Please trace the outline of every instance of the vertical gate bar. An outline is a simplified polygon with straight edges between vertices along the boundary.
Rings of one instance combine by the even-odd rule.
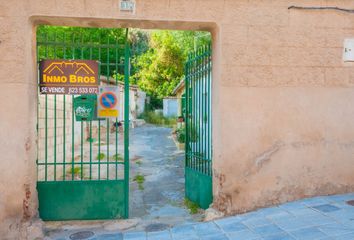
[[[98,122],[98,162],[98,180],[100,180],[100,178],[101,172],[100,174],[101,168],[101,158],[100,160],[101,154],[101,120],[99,117]],[[99,60],[98,77],[99,84],[100,86],[101,72],[101,46],[99,46],[98,49]],[[99,44],[101,44],[101,35],[99,35]]]
[[[194,70],[194,65],[193,56],[191,53],[190,69],[189,80],[190,86],[188,90],[189,92],[189,107],[190,111],[189,112],[190,118],[190,122],[189,126],[190,126],[189,133],[190,139],[189,138],[190,145],[189,149],[190,151],[190,155],[189,153],[190,159],[189,158],[190,163],[190,167],[193,168],[193,126],[193,121],[194,116],[193,107],[193,94],[192,90],[194,85],[193,84],[194,76],[193,78]]]
[[[194,170],[194,138],[193,134],[194,128],[194,114],[195,116],[194,107],[194,94],[193,90],[194,86],[194,75],[195,71],[194,66],[195,66],[194,57],[194,53],[193,51],[192,60],[192,67],[191,82],[190,80],[191,86],[190,90],[191,94],[191,112],[190,110],[191,116],[191,125],[190,123],[191,129],[190,128],[191,134],[191,166]]]
[[[210,103],[209,98],[210,93],[208,89],[209,77],[209,71],[210,51],[208,45],[207,45],[206,68],[206,73],[205,78],[206,76],[205,91],[206,91],[205,98],[206,104],[205,108],[206,114],[206,123],[205,127],[206,135],[206,150],[205,148],[206,155],[206,159],[207,175],[209,175],[210,168],[209,165],[209,148],[210,150],[209,143],[209,136],[210,138],[209,131],[209,125],[210,123],[209,118],[210,114],[209,107]]]
[[[210,176],[209,175],[209,168],[210,170],[209,163],[209,159],[208,155],[209,149],[209,143],[208,145],[209,139],[209,131],[208,133],[209,125],[209,120],[208,120],[210,113],[208,110],[209,106],[209,102],[208,100],[210,92],[208,90],[208,86],[209,78],[208,80],[209,70],[209,48],[207,44],[206,48],[205,65],[205,97],[206,105],[205,109],[206,113],[206,121],[205,125],[206,139],[206,147],[205,151],[206,155],[205,161],[206,159],[206,175]]]
[[[118,124],[118,118],[116,118],[115,125],[115,178],[117,181],[118,177],[118,133],[119,129]],[[116,87],[118,87],[118,66],[118,56],[119,58],[118,49],[119,44],[118,43],[118,39],[116,39],[115,48],[115,73],[116,71],[115,78],[116,78],[115,81]],[[120,99],[118,99],[118,102],[120,102]],[[118,91],[120,94],[119,90],[118,88]]]
[[[200,89],[201,93],[201,124],[202,138],[201,145],[201,150],[202,156],[201,154],[202,166],[202,172],[205,173],[205,166],[206,162],[204,161],[205,157],[204,146],[205,139],[204,124],[204,84],[205,68],[204,70],[205,64],[205,49],[203,45],[202,49],[201,66],[202,64],[201,77],[201,85]]]
[[[203,163],[202,158],[202,152],[201,145],[203,140],[202,138],[201,119],[202,108],[201,107],[201,94],[202,74],[202,67],[203,67],[202,63],[203,49],[200,47],[198,51],[198,75],[198,104],[197,102],[198,110],[198,129],[199,133],[198,150],[198,171],[201,172],[202,172]]]
[[[110,128],[110,122],[109,124],[110,119],[108,117],[106,120],[107,131],[106,129],[107,140],[106,138],[107,142],[107,153],[106,160],[107,158],[106,168],[107,180],[109,180],[109,136],[110,132],[108,131],[110,131],[109,126]]]
[[[57,163],[57,155],[56,157],[57,151],[56,147],[57,143],[57,124],[56,120],[57,114],[57,107],[56,105],[57,97],[58,96],[54,95],[54,181],[56,181],[56,177]],[[57,49],[55,44],[54,46],[54,59],[58,58],[57,57]],[[57,32],[55,32],[54,35],[54,43],[58,42],[57,41]]]
[[[63,181],[67,180],[66,179],[65,177],[66,167],[66,96],[64,93],[63,98]],[[63,56],[65,60],[66,58],[66,43],[65,45],[64,43],[63,50]],[[63,36],[63,42],[65,43],[66,41],[66,36],[64,31]]]
[[[71,115],[72,119],[72,157],[71,161],[72,159],[71,170],[72,180],[74,180],[74,166],[75,156],[74,158],[75,150],[75,144],[74,140],[75,142],[74,134],[75,130],[74,125],[74,108],[73,104],[74,100],[74,95],[72,95],[72,117]]]
[[[194,91],[194,107],[193,112],[195,113],[194,126],[196,133],[197,137],[196,139],[194,152],[195,160],[195,168],[197,171],[198,167],[198,163],[197,154],[198,148],[197,150],[198,142],[198,136],[197,119],[198,112],[197,111],[197,89],[198,65],[197,56],[198,58],[198,50],[196,50],[195,55],[195,75],[193,93]]]
[[[56,122],[57,114],[57,106],[56,102],[57,98],[55,94],[54,97],[54,181],[56,181],[56,177],[57,163],[57,155],[56,157],[57,151],[56,147],[57,145],[57,120]]]
[[[193,131],[195,130],[194,125],[194,114],[195,116],[194,107],[194,90],[193,92],[194,87],[194,83],[195,65],[195,58],[194,53],[193,51],[192,60],[192,67],[191,82],[190,80],[191,86],[190,90],[191,96],[191,107],[190,105],[191,111],[190,110],[191,116],[191,125],[190,123],[191,129],[190,128],[191,134],[191,166],[194,170],[194,146],[195,148],[194,141],[194,136],[195,138]]]
[[[72,118],[72,161],[71,172],[72,182],[74,179],[74,174],[75,162],[74,164],[75,158],[75,139],[74,135],[75,131],[74,122],[74,96],[73,94],[71,100],[72,110],[71,108],[72,112],[71,116]],[[72,58],[74,61],[75,57],[75,50],[74,46],[75,34],[74,32],[72,35],[71,42],[72,40]]]
[[[203,98],[204,102],[204,114],[203,116],[204,128],[203,130],[205,138],[204,139],[204,154],[205,170],[205,174],[208,175],[208,160],[207,156],[208,146],[208,135],[207,130],[208,122],[207,118],[209,113],[208,112],[207,107],[208,109],[208,103],[207,99],[208,97],[207,84],[208,78],[207,80],[208,72],[208,48],[206,45],[205,49],[204,66],[205,70],[203,75],[204,77],[204,82],[203,86],[204,90],[204,94]]]
[[[65,181],[66,163],[66,95],[63,95],[63,181]]]
[[[129,60],[130,55],[129,51],[128,34],[128,29],[126,29],[125,43],[124,74],[124,162],[125,160],[124,169],[125,192],[124,194],[125,198],[125,217],[128,218],[129,216],[129,99],[129,86],[130,64],[130,58]]]
[[[81,121],[81,153],[81,165],[80,167],[81,171],[80,175],[81,177],[81,181],[83,180],[84,168],[83,170],[84,153],[84,131],[83,124],[84,126],[84,121]],[[81,53],[81,59],[84,59],[84,48],[83,46],[84,36],[82,32],[80,35],[80,41],[81,45],[79,49]]]
[[[202,74],[201,83],[201,121],[202,137],[201,148],[202,158],[201,156],[202,164],[202,172],[205,173],[205,168],[206,170],[205,164],[206,166],[205,155],[205,146],[204,148],[205,142],[205,127],[204,116],[205,112],[204,109],[205,103],[204,99],[205,93],[204,89],[205,83],[205,55],[206,53],[205,48],[203,45],[202,50],[203,54],[201,59],[202,65],[202,69],[201,76]]]
[[[89,179],[92,180],[92,141],[93,143],[92,134],[92,118],[90,121],[89,128],[90,126],[89,132],[90,136],[89,137],[89,145],[90,143],[89,149],[90,153],[89,154],[90,161],[89,168]],[[92,49],[92,35],[90,34],[89,42],[90,46],[89,51],[89,59],[92,60],[92,54],[93,56]]]
[[[72,33],[72,39],[71,37],[72,44],[72,48],[71,46],[72,52],[72,58],[74,61],[75,57],[75,52],[74,43],[75,37],[75,33]]]
[[[81,121],[80,124],[81,130],[80,128],[81,132],[80,141],[81,148],[80,152],[81,150],[80,163],[81,164],[80,167],[81,171],[80,176],[81,176],[81,180],[83,180],[83,169],[84,171],[83,166],[83,121]]]
[[[47,174],[48,168],[47,170],[48,164],[48,95],[45,95],[45,181],[47,181]]]
[[[185,100],[186,98],[185,103],[185,151],[186,149],[185,156],[185,167],[189,167],[188,157],[189,153],[188,147],[189,145],[189,133],[188,129],[189,129],[188,125],[189,119],[189,111],[188,106],[189,100],[188,102],[189,96],[188,92],[189,90],[189,60],[189,55],[187,58],[187,62],[185,66],[186,75],[185,76]]]
[[[198,67],[199,65],[198,74],[198,100],[197,98],[198,104],[197,102],[198,110],[198,129],[200,137],[198,143],[198,171],[201,172],[202,170],[202,168],[201,153],[202,155],[201,146],[202,139],[201,122],[201,83],[202,62],[201,63],[202,55],[202,48],[200,47],[198,51]]]
[[[89,131],[90,137],[89,135],[90,141],[90,162],[89,167],[90,165],[89,172],[89,179],[92,180],[92,121],[91,119],[89,125],[90,129]]]
[[[107,36],[107,50],[106,69],[107,67],[106,72],[107,70],[106,74],[108,85],[110,84],[110,67],[109,69],[110,63],[110,58],[109,54],[110,50],[109,46],[110,42],[109,36]],[[106,165],[107,171],[107,180],[109,180],[109,142],[110,126],[110,122],[109,124],[110,118],[107,118],[107,152],[107,167]]]
[[[198,83],[199,65],[198,59],[199,53],[198,49],[197,47],[196,54],[196,66],[195,85],[195,110],[194,108],[195,114],[195,126],[197,134],[198,137],[197,137],[195,149],[196,165],[195,164],[197,172],[199,168],[198,163],[198,150],[199,152],[198,146],[200,141],[199,140],[200,136],[199,135],[198,117],[199,112],[198,111]]]
[[[211,69],[212,65],[211,60],[211,46],[209,43],[208,48],[208,92],[208,113],[209,111],[208,118],[208,156],[209,154],[208,161],[208,166],[209,172],[208,170],[208,175],[211,176],[212,172],[212,166],[211,164],[212,158],[212,114],[211,110],[212,111],[211,107],[212,101],[211,102],[212,97],[211,82],[212,81],[211,74]]]
[[[80,47],[81,55],[81,59],[84,59],[84,47],[83,46],[84,36],[82,32],[80,37],[81,41],[81,45]]]
[[[90,41],[89,39],[90,47],[90,60],[92,60],[93,54],[93,48],[92,47],[93,43],[92,39],[92,35],[90,35]]]
[[[47,181],[48,165],[48,95],[45,95],[45,181]],[[45,53],[46,58],[48,58],[48,44],[46,44]],[[46,43],[48,43],[48,33],[46,33]]]
[[[194,156],[194,169],[196,169],[198,168],[197,163],[197,150],[198,138],[197,119],[197,82],[198,66],[198,62],[197,60],[198,54],[197,50],[195,53],[195,67],[194,80],[193,95],[194,93],[193,105],[194,121],[193,125],[195,130],[196,137],[195,141],[193,154]]]
[[[101,162],[100,158],[101,154],[100,148],[101,150],[100,146],[101,148],[100,144],[101,146],[101,119],[98,119],[98,157],[97,155],[98,161],[98,180],[100,180],[100,173],[101,167],[100,160]]]

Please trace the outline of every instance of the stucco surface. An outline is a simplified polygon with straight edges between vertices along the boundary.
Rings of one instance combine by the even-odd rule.
[[[211,31],[213,35],[213,86],[214,206],[230,214],[300,198],[306,196],[340,193],[354,190],[353,161],[354,143],[354,111],[353,104],[354,65],[342,61],[342,45],[345,38],[354,37],[354,14],[329,10],[288,10],[290,5],[309,6],[335,6],[354,9],[354,2],[350,0],[147,0],[136,0],[136,14],[119,13],[118,0],[18,0],[14,1],[0,0],[0,100],[2,104],[0,128],[0,231],[5,237],[19,237],[21,224],[36,215],[37,197],[35,190],[36,127],[36,105],[35,24],[44,24],[105,27],[130,27]]]

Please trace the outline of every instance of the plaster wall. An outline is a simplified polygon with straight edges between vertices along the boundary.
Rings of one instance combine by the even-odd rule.
[[[354,14],[330,10],[304,10],[288,9],[290,5],[309,6],[335,6],[354,9],[354,2],[350,0],[149,0],[137,0],[135,14],[119,12],[118,0],[18,0],[14,1],[0,0],[0,103],[0,144],[0,230],[5,239],[23,238],[21,227],[37,214],[37,197],[35,188],[36,130],[36,102],[35,25],[42,24],[105,27],[129,27],[210,31],[213,36],[213,101],[214,207],[231,214],[309,196],[354,191],[353,159],[354,149],[354,65],[342,61],[342,47],[344,38],[354,37]]]

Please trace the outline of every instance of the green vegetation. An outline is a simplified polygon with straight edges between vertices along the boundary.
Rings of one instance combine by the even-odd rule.
[[[97,155],[96,159],[100,161],[104,159],[106,156],[104,153],[101,153]]]
[[[78,167],[70,168],[68,169],[67,172],[68,175],[72,175],[72,174],[77,177],[81,177],[81,173],[82,171],[81,167],[77,166]],[[84,178],[84,171],[82,174]]]
[[[164,117],[162,113],[157,113],[154,111],[146,111],[140,116],[138,117],[143,119],[148,123],[158,125],[168,126],[172,126],[176,124],[176,118],[170,118]]]
[[[123,156],[118,153],[118,154],[113,155],[112,161],[124,161],[124,160]]]
[[[195,203],[186,198],[185,197],[184,202],[185,206],[188,208],[191,214],[197,214],[199,211],[199,206]]]
[[[180,127],[182,128],[178,128],[176,131],[177,141],[180,143],[185,143],[185,139],[186,135],[185,133],[186,131],[185,127]]]
[[[129,34],[128,38],[131,48],[132,57],[130,82],[137,85],[151,97],[150,102],[152,109],[162,108],[162,99],[167,96],[170,96],[173,90],[183,77],[184,73],[184,67],[188,54],[196,48],[211,43],[211,35],[207,32],[181,31],[152,30],[129,29]],[[54,41],[54,38],[61,42],[72,43],[85,43],[96,44],[100,43],[121,44],[125,43],[126,30],[117,28],[112,29],[106,28],[56,27],[58,26],[39,26],[37,30],[37,40],[43,42]],[[39,47],[39,59],[50,58],[54,58],[55,54],[58,59],[70,56],[81,56],[83,53],[83,58],[102,59],[110,59],[113,63],[115,60],[115,53],[106,49],[99,50],[95,48],[91,51],[88,47],[82,54],[79,48],[67,48],[57,47],[55,51],[51,49],[47,52],[45,48]],[[108,73],[119,81],[123,81],[124,77],[124,68],[120,65],[117,70],[114,66],[109,67],[101,66],[101,75],[107,75]],[[118,51],[119,56],[124,56],[124,47]]]
[[[144,190],[144,186],[143,185],[145,181],[145,177],[143,175],[137,174],[133,179],[133,181],[137,182],[139,190]]]
[[[143,162],[139,160],[135,162],[137,163],[136,164],[140,166],[142,163]]]

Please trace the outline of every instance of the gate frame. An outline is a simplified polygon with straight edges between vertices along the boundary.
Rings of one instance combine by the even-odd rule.
[[[109,150],[107,157],[107,179],[100,179],[100,170],[98,179],[91,179],[92,169],[92,147],[90,143],[90,180],[82,179],[83,173],[83,159],[82,155],[83,143],[83,123],[81,122],[81,180],[74,180],[74,166],[79,164],[74,162],[74,113],[72,111],[72,163],[68,164],[64,159],[62,163],[56,162],[56,131],[56,109],[54,113],[55,118],[54,127],[54,163],[47,162],[47,150],[45,150],[45,162],[36,161],[36,167],[44,166],[45,170],[45,176],[44,180],[38,180],[38,168],[37,171],[37,187],[39,208],[39,216],[44,220],[54,221],[67,220],[93,220],[108,219],[129,218],[129,118],[129,99],[130,53],[130,48],[128,40],[128,29],[126,29],[124,44],[115,43],[113,49],[116,53],[116,60],[115,67],[118,68],[117,57],[124,56],[124,130],[124,163],[112,162],[116,167],[114,171],[118,171],[118,165],[124,165],[124,178],[120,179],[116,176],[114,180],[109,179]],[[108,39],[108,45],[101,42],[96,46],[93,42],[87,43],[82,42],[82,46],[73,40],[69,43],[65,42],[65,36],[63,42],[57,41],[56,34],[53,42],[48,41],[48,37],[44,42],[38,41],[36,36],[36,63],[39,59],[39,47],[44,45],[46,54],[48,56],[48,47],[54,48],[54,58],[57,57],[56,50],[57,46],[63,48],[64,54],[63,58],[67,59],[66,54],[66,50],[71,44],[73,57],[78,48],[81,52],[81,56],[74,57],[75,59],[88,60],[84,56],[83,49],[90,45],[90,59],[92,56],[92,48],[99,48],[99,56],[101,56],[101,49],[107,47],[108,62],[105,63],[109,69],[110,64],[109,51],[110,47]],[[57,173],[56,166],[62,164],[64,173],[66,164],[72,167],[72,180],[67,180],[64,174],[63,179],[55,177]],[[47,148],[48,135],[47,96],[45,94],[45,148]],[[54,165],[54,180],[47,179],[47,170],[50,165]],[[37,98],[37,132],[39,125],[38,110],[39,97],[40,93],[38,91]],[[124,55],[118,55],[119,46],[124,46]],[[109,137],[109,118],[107,118],[107,141]],[[64,133],[63,153],[65,157],[66,142]],[[101,66],[99,66],[98,74],[99,82],[101,77]],[[117,144],[117,134],[118,128],[116,128],[116,153],[118,153]],[[72,109],[74,111],[74,96],[72,94]],[[63,124],[65,128],[65,105],[64,110]],[[105,164],[99,161],[98,166],[100,168]],[[57,100],[57,95],[54,95],[55,107]],[[38,141],[37,139],[37,157],[38,154]],[[89,131],[91,135],[92,127]],[[101,60],[101,58],[92,60]]]
[[[36,27],[39,25],[64,26],[73,27],[85,27],[108,28],[124,28],[157,29],[174,30],[189,31],[207,31],[211,33],[212,39],[212,58],[213,66],[212,77],[213,81],[211,86],[213,94],[211,101],[213,126],[212,131],[212,139],[217,138],[220,133],[219,125],[216,117],[218,114],[219,109],[216,104],[219,97],[218,93],[220,86],[219,80],[221,77],[221,60],[219,60],[219,55],[221,51],[220,36],[219,27],[217,23],[213,21],[191,21],[169,20],[152,20],[133,18],[129,16],[122,18],[109,18],[81,17],[72,17],[56,15],[47,16],[43,15],[33,15],[29,17],[29,22],[32,27],[32,39],[31,43],[32,47],[32,56],[33,62],[30,74],[33,78],[33,84],[37,85],[38,74],[37,70],[36,39]],[[213,170],[218,161],[217,160],[219,146],[217,141],[213,141],[213,161],[212,166]],[[218,179],[214,175],[212,180],[213,190],[213,195],[215,195],[217,191],[215,187]],[[36,193],[33,199],[34,206],[38,205],[38,196]],[[33,176],[31,185],[36,185],[37,180],[36,176]],[[37,167],[34,160],[31,169],[32,172]],[[35,208],[33,212],[33,217],[38,214]],[[37,110],[37,103],[33,108]],[[215,201],[215,197],[213,197],[213,201]]]

